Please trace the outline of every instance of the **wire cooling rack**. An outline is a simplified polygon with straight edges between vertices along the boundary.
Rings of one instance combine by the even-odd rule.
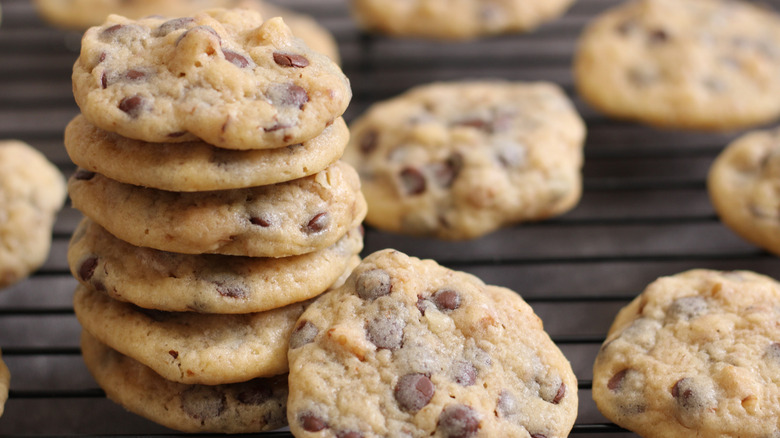
[[[579,0],[566,15],[528,35],[501,36],[468,43],[440,43],[366,35],[357,30],[349,16],[347,0],[278,0],[281,4],[313,15],[334,32],[340,44],[344,70],[351,80],[355,97],[345,117],[350,121],[374,101],[394,96],[415,85],[441,80],[497,77],[514,80],[549,80],[560,84],[572,98],[588,124],[583,199],[573,211],[554,220],[511,227],[471,242],[444,242],[393,235],[367,229],[365,254],[390,246],[414,256],[432,258],[449,267],[474,273],[487,282],[515,289],[531,304],[570,361],[580,381],[580,409],[573,436],[636,436],[609,423],[596,409],[590,394],[593,359],[616,312],[655,278],[693,268],[748,269],[778,277],[778,259],[739,239],[718,221],[708,199],[704,181],[710,163],[735,134],[709,134],[663,131],[608,119],[590,110],[574,94],[570,66],[576,40],[587,20],[618,1],[610,0]],[[66,267],[66,244],[81,215],[66,205],[56,222],[51,255],[43,268],[27,280],[0,293],[0,347],[12,374],[10,397],[0,424],[0,436],[97,436],[138,435],[167,436],[178,434],[127,412],[105,398],[82,363],[78,347],[79,326],[72,312],[71,299],[75,284]],[[68,175],[74,170],[62,146],[63,128],[78,111],[72,97],[70,75],[81,35],[52,28],[41,22],[29,0],[1,0],[3,18],[0,27],[0,138],[19,138],[39,148]],[[290,437],[289,432],[258,433],[262,437]]]

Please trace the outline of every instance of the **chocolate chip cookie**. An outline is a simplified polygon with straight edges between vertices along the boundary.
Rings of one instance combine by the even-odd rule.
[[[210,253],[256,257],[280,257],[303,254],[331,246],[361,223],[366,213],[366,202],[361,192],[358,175],[352,167],[340,161],[315,175],[279,184],[223,191],[178,193],[145,188],[117,182],[96,173],[80,170],[71,177],[68,187],[73,206],[118,238],[133,245],[186,254]]]
[[[780,91],[780,17],[768,9],[755,6],[748,2],[717,0],[680,1],[676,0],[640,0],[625,3],[615,7],[594,20],[582,35],[574,62],[575,82],[580,95],[593,106],[609,115],[664,127],[711,130],[737,129],[770,121],[780,116],[780,100],[774,98]]]
[[[399,2],[376,0],[352,0],[351,4],[353,15],[360,26],[367,30],[398,36],[430,38],[448,40],[463,40],[503,33],[531,31],[543,23],[554,19],[565,12],[574,0],[547,0],[543,1],[523,0],[492,0],[488,1],[470,0],[415,0]]]
[[[556,85],[548,83],[520,83],[495,80],[436,83],[417,87],[395,98],[376,104],[351,125],[352,137],[343,159],[357,167],[369,206],[367,223],[388,231],[450,239],[465,239],[478,237],[506,225],[558,215],[572,208],[580,198],[585,125],[564,93]]]
[[[4,405],[8,398],[8,394],[10,381],[10,374],[9,370],[5,364],[2,359],[2,355],[0,353],[0,418],[4,411]]]
[[[279,16],[264,21],[259,12],[242,9],[214,9],[191,16],[172,19],[153,17],[133,20],[112,14],[104,24],[89,29],[82,39],[80,55],[73,68],[73,90],[75,99],[85,117],[99,128],[130,138],[151,142],[182,142],[200,139],[215,146],[231,149],[269,149],[300,143],[315,137],[344,112],[351,98],[350,83],[335,63],[326,56],[312,50],[293,35]]]
[[[708,191],[714,207],[720,218],[728,227],[750,242],[776,254],[780,254],[780,129],[751,132],[737,139],[721,152],[712,165],[708,178]]]
[[[619,312],[595,361],[593,383],[593,397],[599,409],[610,420],[647,438],[702,437],[720,436],[762,438],[778,436],[780,412],[780,316],[780,283],[768,277],[747,271],[730,271],[693,270],[656,280],[645,291]]]
[[[324,169],[341,157],[349,139],[349,132],[342,118],[338,118],[319,135],[303,143],[275,149],[240,151],[217,148],[201,141],[178,143],[151,143],[130,139],[98,128],[79,115],[69,123],[65,131],[65,146],[72,161],[84,169],[102,174],[117,181],[147,187],[173,191],[206,191],[250,187],[288,181],[316,173]]]
[[[41,153],[28,144],[15,140],[0,141],[0,288],[9,286],[25,278],[44,263],[49,254],[53,225],[58,211],[63,205],[66,195],[64,178],[58,169]]]
[[[433,261],[415,259],[393,250],[383,250],[367,256],[341,288],[325,293],[309,306],[297,323],[290,341],[290,363],[288,415],[291,430],[296,437],[418,436],[457,437],[567,437],[577,413],[577,382],[568,362],[544,331],[541,321],[515,291],[486,285],[474,276],[441,267]]]
[[[285,307],[257,313],[229,315],[153,311],[118,301],[80,284],[74,294],[74,310],[82,328],[107,346],[144,364],[168,380],[182,383],[213,385],[246,381],[258,377],[270,377],[288,372],[287,351],[289,337],[298,318],[309,302],[296,303]]]
[[[109,398],[130,411],[170,428],[185,432],[248,433],[278,429],[286,424],[285,414],[287,393],[287,375],[264,379],[255,379],[245,382],[214,386],[181,384],[164,379],[144,365],[105,346],[84,331],[81,341],[82,356],[90,372]]]
[[[340,286],[339,278],[348,275],[357,263],[363,246],[363,239],[359,229],[354,229],[328,248],[297,256],[278,258],[257,258],[216,255],[190,255],[166,252],[130,245],[116,238],[89,219],[85,219],[74,232],[68,250],[68,262],[73,276],[84,285],[121,301],[129,302],[144,308],[176,312],[189,311],[226,314],[259,312],[285,306],[314,297],[332,286]]]

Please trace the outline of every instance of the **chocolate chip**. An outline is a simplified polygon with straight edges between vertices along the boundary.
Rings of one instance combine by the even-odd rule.
[[[771,344],[767,347],[766,357],[780,364],[780,342],[776,342]]]
[[[380,349],[396,350],[401,347],[403,339],[403,332],[405,324],[399,319],[392,319],[385,317],[378,317],[368,322],[366,328],[368,341],[370,341]]]
[[[482,119],[476,118],[469,119],[465,119],[457,121],[453,123],[454,126],[458,126],[471,127],[476,129],[485,130],[490,130],[491,128],[489,123]]]
[[[629,369],[623,369],[617,373],[609,380],[607,384],[607,388],[612,391],[616,391],[620,390],[621,385]]]
[[[364,300],[372,300],[390,294],[393,287],[390,275],[385,271],[381,269],[374,269],[365,271],[358,275],[355,286],[357,295]]]
[[[399,179],[405,195],[418,195],[426,191],[426,181],[424,175],[417,169],[413,167],[404,167],[399,174]]]
[[[285,85],[278,85],[270,87],[268,91],[268,96],[275,105],[285,107],[296,107],[300,109],[309,101],[309,96],[305,89],[295,84],[287,84]]]
[[[77,180],[90,180],[96,176],[95,172],[88,171],[80,168],[74,173],[73,177]]]
[[[186,37],[191,34],[194,34],[200,32],[205,32],[210,34],[216,37],[221,46],[221,38],[219,35],[212,27],[203,25],[199,25],[189,29],[180,36],[176,41],[175,45],[177,45]]]
[[[176,359],[178,358],[179,354],[177,351],[173,350],[169,350],[169,355]]]
[[[506,417],[518,411],[518,402],[515,396],[510,392],[506,390],[502,390],[500,394],[497,403],[497,413],[501,415],[502,417]]]
[[[192,385],[180,394],[181,400],[181,408],[190,416],[201,421],[202,425],[208,419],[218,417],[226,409],[226,399],[225,394],[213,387],[202,385]]]
[[[305,431],[312,432],[317,432],[327,428],[328,426],[326,422],[322,419],[314,414],[310,412],[303,412],[299,417],[299,421]]]
[[[298,321],[298,322],[290,337],[290,342],[289,349],[296,349],[312,342],[319,332],[318,328],[314,324],[307,320]]]
[[[450,188],[458,175],[463,165],[463,156],[459,153],[455,152],[449,157],[441,163],[434,163],[430,165],[435,182],[442,188]]]
[[[245,57],[233,51],[222,49],[225,59],[240,68],[245,68],[250,66],[250,61]]]
[[[468,406],[460,404],[454,404],[446,407],[439,416],[437,425],[437,429],[443,437],[450,438],[468,438],[476,435],[480,427],[480,420],[478,412]]]
[[[272,386],[267,379],[255,379],[250,382],[245,388],[236,395],[236,398],[241,404],[258,406],[269,400],[273,396]]]
[[[682,297],[675,300],[669,305],[664,323],[666,324],[675,322],[680,320],[687,321],[695,318],[707,312],[707,301],[703,298],[698,296]]]
[[[465,361],[456,361],[453,365],[452,372],[454,381],[460,385],[465,386],[472,386],[476,381],[477,373],[477,369],[472,363]]]
[[[364,436],[362,433],[354,431],[341,431],[336,434],[336,438],[364,438]]]
[[[120,102],[118,106],[119,109],[126,113],[132,118],[136,118],[140,114],[144,107],[145,101],[142,97],[138,95],[133,96],[124,98]]]
[[[533,433],[530,438],[547,438],[546,435],[539,433]]]
[[[426,303],[429,302],[422,297],[422,296],[418,295],[418,299],[416,305],[416,306],[422,315],[424,316],[426,311],[427,305]]]
[[[682,378],[675,383],[671,390],[671,394],[677,401],[678,405],[686,409],[690,409],[696,407],[700,404],[697,400],[696,394],[695,394],[691,379],[687,378]]]
[[[107,75],[106,71],[105,70],[102,74],[101,79],[101,85],[102,89],[106,89],[108,84]]]
[[[423,374],[416,373],[404,375],[400,377],[394,389],[394,396],[399,405],[402,410],[413,413],[418,411],[428,404],[432,398],[435,392],[435,388],[429,377]]]
[[[257,225],[266,228],[270,226],[271,226],[271,222],[266,219],[267,218],[259,217],[250,217],[250,221],[253,225]]]
[[[554,404],[559,404],[561,400],[562,400],[566,393],[566,385],[562,382],[556,394],[552,400],[551,402]]]
[[[328,227],[329,221],[329,216],[327,212],[321,212],[312,217],[307,223],[303,230],[306,234],[314,234],[322,231]]]
[[[239,285],[233,284],[226,284],[222,282],[214,282],[216,291],[222,296],[224,297],[236,299],[243,299],[249,296],[249,293],[246,289]]]
[[[276,64],[285,67],[293,67],[302,68],[308,66],[309,62],[307,58],[301,55],[297,54],[288,54],[277,52],[273,52],[273,58]]]
[[[194,18],[190,17],[182,17],[166,21],[160,25],[154,35],[158,37],[162,37],[172,32],[186,27],[190,24],[194,22]]]
[[[181,137],[187,134],[187,131],[178,131],[176,132],[175,132],[167,134],[167,137],[172,138],[176,138]]]
[[[432,299],[435,304],[440,311],[451,311],[456,309],[460,307],[461,302],[461,298],[458,292],[450,289],[442,289],[432,294]]]
[[[379,133],[375,130],[369,130],[363,134],[359,142],[359,148],[363,154],[369,154],[373,152],[377,148],[379,139]]]
[[[98,38],[105,41],[114,37],[121,29],[125,27],[124,25],[120,24],[116,24],[104,29],[100,34]]]
[[[79,277],[84,281],[89,281],[93,276],[98,263],[98,257],[92,256],[83,261],[79,269]]]
[[[666,31],[662,29],[655,29],[648,34],[650,44],[657,44],[664,43],[668,41],[670,37]]]

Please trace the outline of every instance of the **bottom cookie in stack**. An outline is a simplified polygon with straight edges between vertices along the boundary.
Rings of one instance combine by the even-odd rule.
[[[189,385],[166,380],[139,362],[121,354],[101,343],[85,331],[82,335],[81,346],[84,361],[95,379],[106,392],[108,397],[131,411],[170,428],[186,432],[207,432],[236,433],[271,430],[283,427],[286,423],[287,375],[282,375],[270,378],[253,379],[245,382],[209,386],[196,384]]]

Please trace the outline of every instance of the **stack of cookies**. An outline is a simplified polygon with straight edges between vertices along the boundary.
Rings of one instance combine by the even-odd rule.
[[[74,233],[67,256],[71,270],[80,283],[73,300],[76,315],[83,326],[82,350],[87,366],[109,397],[128,409],[177,430],[235,433],[274,429],[286,425],[288,337],[309,300],[342,281],[358,262],[363,240],[360,225],[367,211],[356,170],[339,161],[350,134],[341,116],[352,97],[349,82],[334,62],[295,39],[281,19],[264,20],[257,11],[217,9],[175,20],[154,17],[133,21],[116,15],[85,33],[73,76],[74,97],[83,112],[66,127],[65,143],[72,160],[80,167],[68,182],[72,204],[87,216]]]

